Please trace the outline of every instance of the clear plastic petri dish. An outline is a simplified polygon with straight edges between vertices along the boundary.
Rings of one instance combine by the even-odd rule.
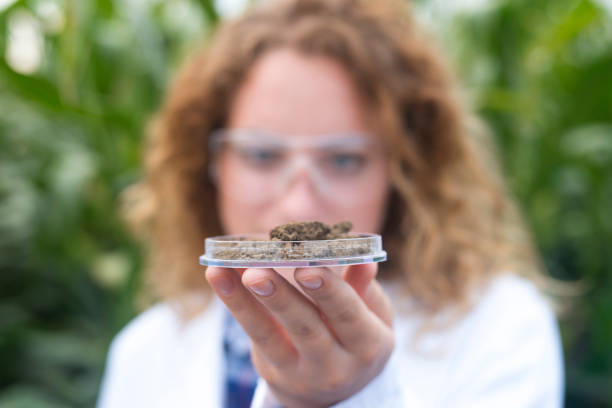
[[[250,235],[232,235],[212,237],[205,240],[205,253],[198,258],[201,265],[234,268],[241,268],[258,267],[262,268],[330,266],[371,263],[385,261],[387,257],[386,251],[382,250],[382,241],[381,236],[376,234],[355,233],[349,238],[326,240],[292,241],[275,241],[267,240],[267,236],[254,234]]]

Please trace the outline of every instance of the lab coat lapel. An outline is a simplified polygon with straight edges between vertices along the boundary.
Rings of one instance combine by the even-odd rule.
[[[223,352],[223,305],[215,295],[214,299],[203,314],[192,321],[185,327],[184,348],[191,351],[193,360],[186,365],[190,372],[184,377],[188,383],[181,387],[183,395],[174,397],[174,401],[183,401],[183,404],[173,406],[192,407],[209,407],[213,408],[222,407],[225,382],[225,372]]]

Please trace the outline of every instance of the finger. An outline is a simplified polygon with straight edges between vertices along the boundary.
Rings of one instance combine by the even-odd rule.
[[[343,273],[343,279],[352,286],[359,295],[362,296],[368,286],[376,276],[378,269],[378,263],[369,263],[367,264],[363,264],[351,265],[346,268]]]
[[[245,268],[233,268],[236,273],[241,277],[244,272],[247,269]]]
[[[242,276],[242,283],[251,290],[257,298],[282,325],[299,353],[307,358],[318,359],[324,358],[331,352],[342,350],[325,325],[314,305],[292,285],[288,281],[271,269],[248,269]]]
[[[386,341],[390,335],[390,328],[369,309],[353,288],[340,277],[332,273],[326,268],[298,268],[295,273],[296,280],[312,298],[326,318],[327,322],[332,328],[339,341],[346,350],[352,353],[365,354],[378,349],[382,341]]]
[[[392,327],[393,323],[393,311],[390,299],[387,295],[378,281],[373,280],[369,286],[365,290],[362,297],[364,301],[375,314],[386,323],[388,327]]]
[[[352,286],[370,309],[389,326],[391,326],[393,317],[391,304],[389,299],[380,285],[375,279],[378,271],[378,263],[370,263],[366,264],[351,265],[344,270],[343,279]]]
[[[261,304],[255,299],[251,293],[242,286],[237,272],[228,268],[208,267],[206,271],[206,279],[253,342],[254,346],[272,363],[278,366],[284,366],[297,362],[297,354],[291,343],[279,325]]]

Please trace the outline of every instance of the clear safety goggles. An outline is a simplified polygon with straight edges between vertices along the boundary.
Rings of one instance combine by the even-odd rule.
[[[367,201],[369,196],[368,192],[373,183],[380,183],[386,180],[385,148],[370,136],[362,134],[330,135],[326,137],[285,137],[258,130],[246,129],[222,129],[214,132],[209,140],[213,158],[209,171],[213,181],[227,193],[238,199],[252,203],[261,203],[277,199],[293,185],[300,176],[307,175],[315,193],[328,200],[350,203],[351,200]],[[222,176],[223,186],[218,185]]]

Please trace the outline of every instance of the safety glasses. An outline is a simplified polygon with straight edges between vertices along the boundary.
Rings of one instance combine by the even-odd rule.
[[[245,129],[223,129],[215,131],[211,136],[210,143],[213,159],[209,170],[213,180],[229,194],[238,199],[256,204],[278,199],[295,181],[301,175],[308,176],[316,192],[321,198],[341,203],[353,200],[367,200],[369,187],[375,182],[384,182],[386,173],[385,149],[374,137],[364,134],[335,134],[324,137],[298,136],[282,136],[259,130]]]

